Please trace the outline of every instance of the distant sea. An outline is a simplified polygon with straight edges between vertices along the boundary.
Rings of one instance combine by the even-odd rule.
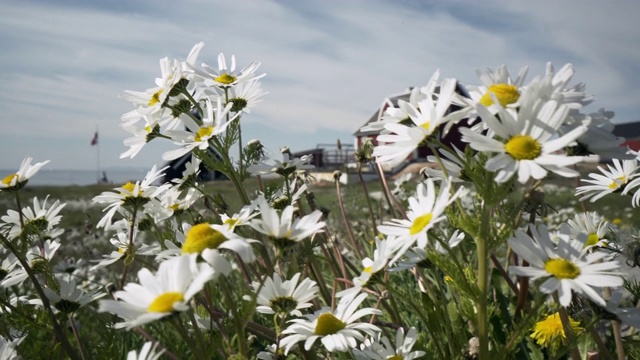
[[[44,186],[63,186],[78,185],[80,186],[97,184],[99,180],[103,176],[102,172],[98,174],[97,170],[54,170],[42,169],[29,180],[29,185]],[[115,186],[120,186],[130,181],[142,180],[148,171],[140,169],[105,169],[104,172],[108,183],[111,183]],[[8,170],[0,169],[0,181],[17,170]]]

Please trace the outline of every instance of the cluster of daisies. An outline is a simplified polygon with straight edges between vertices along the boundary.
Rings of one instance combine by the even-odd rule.
[[[263,97],[257,61],[237,71],[233,55],[230,62],[220,53],[217,69],[197,60],[204,44],[196,44],[185,60],[160,59],[161,75],[152,88],[144,91],[126,91],[122,97],[135,107],[122,117],[122,127],[132,135],[123,142],[129,148],[120,157],[135,157],[149,141],[162,138],[171,141],[176,147],[161,156],[166,160],[188,157],[182,176],[163,183],[165,168],[153,167],[141,181],[129,182],[92,198],[104,211],[96,226],[107,235],[112,251],[98,259],[91,259],[86,282],[78,283],[73,270],[55,271],[50,264],[62,245],[60,223],[64,203],[34,199],[31,206],[9,211],[1,220],[2,257],[0,287],[11,290],[1,312],[10,312],[15,304],[45,308],[67,316],[75,330],[74,313],[97,301],[97,312],[113,314],[113,329],[139,330],[162,321],[179,326],[186,341],[195,343],[192,354],[201,356],[208,351],[202,333],[226,333],[231,322],[237,331],[254,332],[264,346],[254,355],[260,359],[279,359],[293,354],[346,352],[358,359],[416,359],[428,354],[412,348],[420,341],[415,324],[390,324],[380,306],[389,297],[385,287],[392,276],[415,279],[407,288],[428,294],[432,286],[418,270],[436,257],[447,258],[454,250],[467,249],[475,234],[449,218],[453,208],[471,215],[487,204],[472,174],[483,170],[494,183],[510,191],[535,188],[551,173],[565,178],[578,176],[574,164],[614,158],[576,192],[592,202],[615,191],[627,195],[639,188],[638,155],[621,147],[622,140],[612,135],[611,112],[583,113],[582,108],[593,101],[581,84],[569,86],[574,70],[568,64],[556,72],[550,64],[545,73],[525,84],[526,67],[513,80],[505,67],[478,73],[481,85],[464,87],[452,78],[441,80],[438,70],[425,86],[413,88],[408,100],[386,109],[381,120],[366,125],[366,130],[380,130],[370,158],[382,166],[395,167],[426,145],[437,151],[427,159],[440,166],[425,169],[414,190],[399,183],[391,195],[399,200],[386,218],[375,221],[374,237],[351,248],[329,233],[326,216],[314,206],[301,206],[309,194],[307,170],[313,168],[309,155],[297,158],[284,148],[281,159],[267,159],[256,141],[240,149],[238,162],[229,155],[230,145],[241,144],[240,119]],[[543,294],[556,299],[559,307],[567,308],[579,295],[604,309],[631,326],[640,326],[640,312],[619,306],[624,274],[614,225],[596,213],[584,212],[551,227],[539,221],[513,229],[506,243],[520,261],[510,261],[504,275],[507,282],[529,278]],[[216,199],[206,192],[200,177],[203,166],[214,166],[238,184],[251,173],[261,184],[251,200],[244,191],[244,205],[236,214],[210,205]],[[566,335],[558,315],[554,310],[533,328],[531,336],[542,346],[553,347],[565,342]],[[27,157],[16,173],[0,180],[0,191],[18,193],[47,162],[33,164]],[[128,354],[128,359],[156,359],[174,350],[152,340]],[[0,350],[12,356],[27,333],[0,338]],[[468,146],[464,151],[446,146],[441,140],[454,130]],[[274,173],[283,183],[264,190],[259,177]],[[94,284],[114,276],[119,281],[109,293]],[[322,258],[334,271],[333,285],[325,279],[331,271],[316,262]],[[584,330],[576,320],[569,319],[573,332]],[[233,303],[233,293],[241,292],[242,305]],[[137,280],[131,283],[128,269],[137,269]],[[30,283],[36,291],[25,292],[20,287]],[[241,311],[248,306],[256,310],[246,317]],[[640,203],[638,192],[632,198],[634,206]],[[210,156],[209,148],[216,150],[218,158]],[[186,318],[194,328],[185,329]],[[241,346],[248,340],[234,340]]]

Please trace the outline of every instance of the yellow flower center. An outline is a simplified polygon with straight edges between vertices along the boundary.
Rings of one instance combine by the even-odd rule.
[[[615,218],[612,220],[612,224],[617,225],[621,225],[623,222],[624,221],[620,218]]]
[[[386,360],[402,360],[405,358],[401,355],[397,354],[398,355],[394,355],[386,358],[388,359]]]
[[[432,130],[430,127],[430,122],[428,121],[420,125],[423,128],[430,134]]]
[[[132,183],[133,182],[128,182],[122,186],[123,189],[131,193],[133,193],[136,184]]]
[[[160,101],[160,97],[163,91],[162,89],[152,95],[152,96],[148,103],[148,106],[152,106],[159,102]]]
[[[1,182],[6,185],[9,186],[13,180],[13,179],[18,177],[18,175],[14,173],[15,174],[11,174],[2,179],[2,181]]]
[[[372,270],[372,268],[370,265],[369,267],[365,267],[363,271],[363,272],[371,274]]]
[[[148,312],[163,312],[161,313],[170,312],[173,310],[173,305],[177,302],[184,302],[184,295],[179,292],[165,292],[159,296],[150,304],[148,308]]]
[[[176,203],[171,205],[168,208],[173,211],[175,211],[179,210],[180,206],[180,205]]]
[[[314,331],[314,334],[322,336],[328,335],[335,334],[346,327],[345,323],[337,318],[331,313],[324,313],[319,316],[317,320],[317,324]]]
[[[427,213],[416,218],[410,228],[410,235],[414,235],[421,232],[431,221],[433,216],[431,213]]]
[[[595,233],[590,233],[585,244],[585,247],[596,245],[600,239],[599,240],[599,236]]]
[[[210,127],[204,127],[199,129],[196,134],[193,140],[197,142],[202,141],[203,138],[208,137],[206,138],[210,137],[213,131],[213,126],[208,126]]]
[[[235,76],[228,74],[224,73],[226,74],[223,74],[214,78],[215,81],[219,83],[226,84],[226,85],[231,84],[236,81],[237,78]]]
[[[534,139],[528,135],[514,135],[505,145],[505,151],[515,159],[518,160],[531,160],[537,158],[541,153],[541,145]]]
[[[536,323],[533,332],[530,336],[531,338],[535,339],[538,344],[545,347],[557,347],[566,341],[566,337],[559,313],[555,313],[548,316],[543,320]],[[574,334],[580,332],[582,329],[579,323],[570,317],[569,316],[569,321],[571,329]]]
[[[224,221],[224,225],[228,225],[231,229],[232,228],[240,221],[238,219],[232,218],[228,218],[228,219]]]
[[[182,247],[182,253],[201,253],[205,248],[215,249],[217,248],[228,239],[221,233],[213,228],[207,223],[202,223],[193,226],[188,232],[184,243]]]
[[[559,279],[573,279],[577,278],[580,274],[580,268],[572,262],[565,259],[560,258],[558,259],[550,259],[546,261],[544,267],[546,271],[555,277]]]
[[[494,103],[491,94],[495,94],[495,95],[502,107],[509,105],[518,101],[520,95],[516,86],[507,84],[493,84],[488,88],[487,92],[483,95],[479,101],[481,104],[487,107]]]

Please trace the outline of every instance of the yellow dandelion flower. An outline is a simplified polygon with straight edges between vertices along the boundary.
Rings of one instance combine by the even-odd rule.
[[[556,348],[566,341],[566,336],[559,313],[557,312],[548,316],[543,320],[537,322],[530,337],[536,340],[537,344],[546,347],[551,347]],[[569,317],[569,321],[571,329],[574,334],[582,331],[582,329],[579,322]]]

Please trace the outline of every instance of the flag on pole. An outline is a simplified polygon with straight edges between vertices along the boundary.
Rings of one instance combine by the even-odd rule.
[[[93,146],[98,144],[98,132],[96,131],[91,141],[90,145]]]

